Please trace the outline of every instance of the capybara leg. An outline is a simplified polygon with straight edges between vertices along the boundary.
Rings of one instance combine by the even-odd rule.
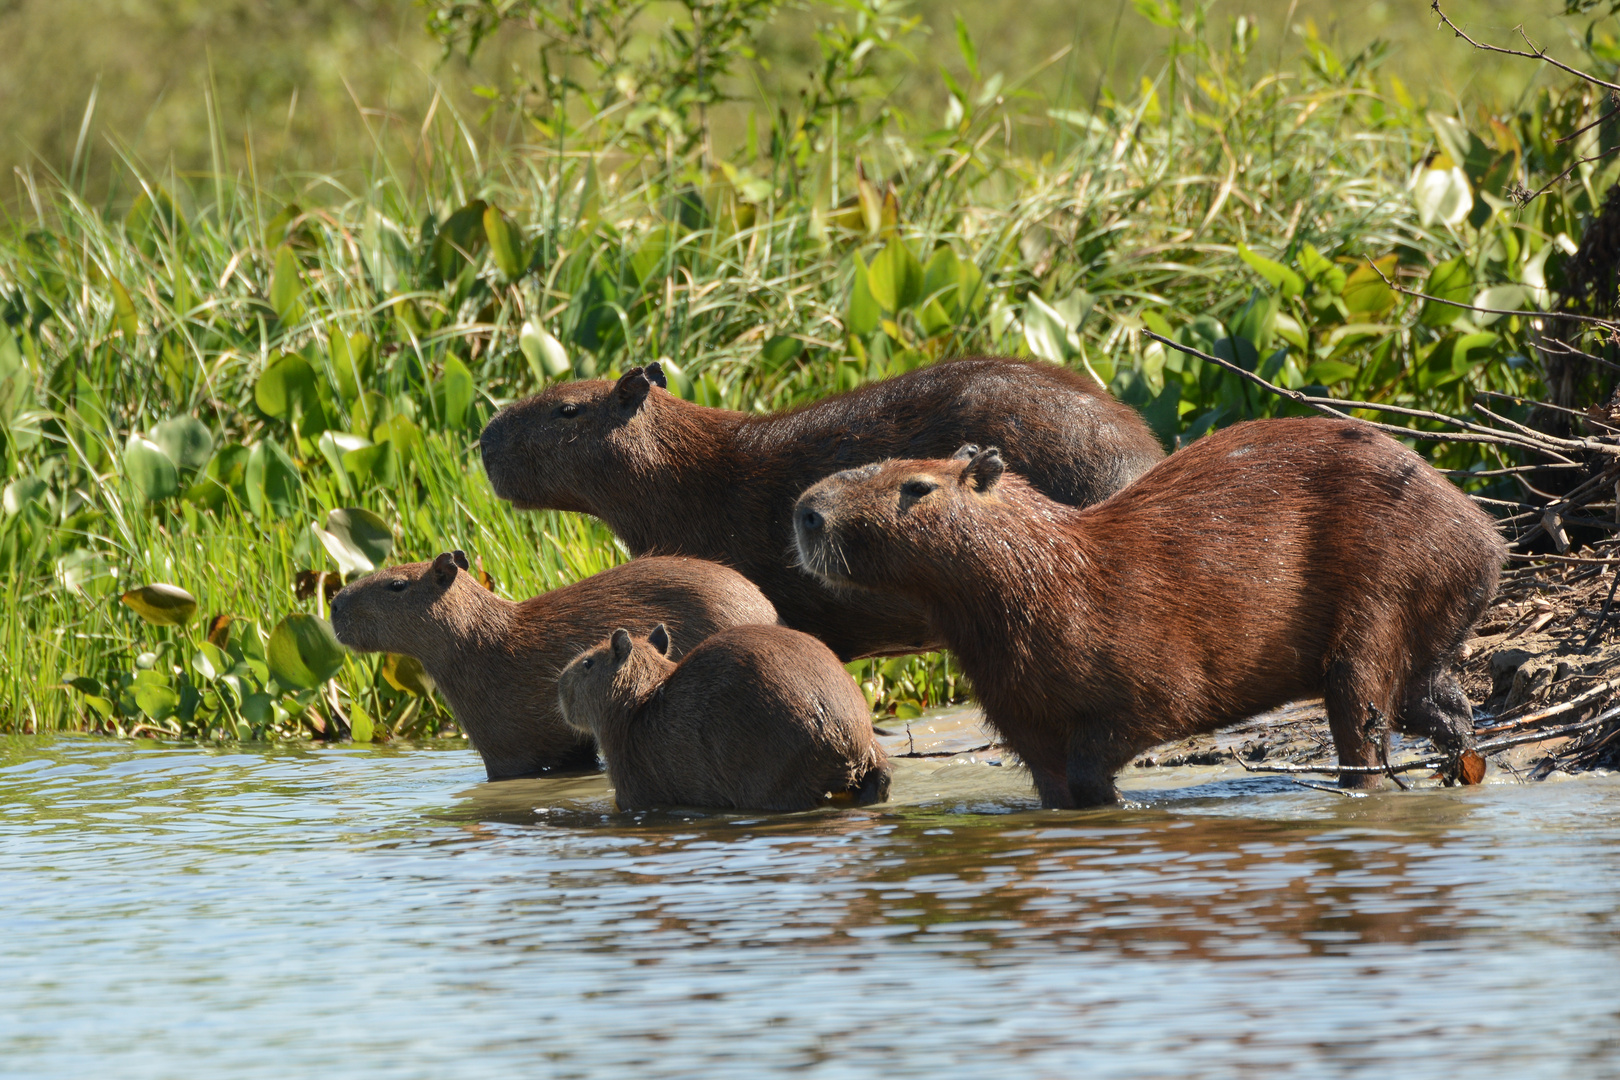
[[[1117,749],[1107,746],[1082,727],[1071,735],[1067,756],[1066,783],[1071,805],[1078,808],[1115,804],[1120,801],[1113,775],[1121,765]]]
[[[1472,708],[1455,673],[1447,663],[1439,662],[1414,676],[1408,686],[1399,722],[1402,730],[1427,736],[1444,753],[1456,753],[1474,746]]]
[[[1324,695],[1329,724],[1341,766],[1366,767],[1379,765],[1379,750],[1387,736],[1368,708],[1369,704],[1376,706],[1381,716],[1388,713],[1387,691],[1362,675],[1355,664],[1349,661],[1339,660],[1331,663],[1328,670]],[[1343,773],[1340,778],[1340,787],[1352,789],[1367,789],[1379,787],[1382,779],[1375,773]]]

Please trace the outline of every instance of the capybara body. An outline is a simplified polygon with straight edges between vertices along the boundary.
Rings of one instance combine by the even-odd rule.
[[[865,700],[834,654],[816,638],[786,627],[754,625],[721,630],[693,647],[677,665],[668,655],[673,634],[657,627],[649,637],[632,637],[624,629],[572,660],[557,682],[564,720],[596,737],[621,810],[678,805],[780,811],[803,810],[833,799],[868,803],[886,800],[889,784],[888,758],[875,738]]]
[[[389,567],[344,587],[332,601],[332,623],[338,640],[357,651],[385,651],[416,657],[434,679],[494,780],[595,767],[596,748],[591,738],[561,721],[556,690],[557,675],[580,650],[622,625],[645,632],[664,622],[692,644],[721,629],[751,622],[775,623],[775,610],[751,582],[727,568],[693,558],[663,557],[636,560],[522,602],[506,601],[485,589],[446,552],[434,561]]]
[[[1379,740],[1368,704],[1404,730],[1423,733],[1450,750],[1472,745],[1471,710],[1451,666],[1470,628],[1493,596],[1505,547],[1491,519],[1411,451],[1359,421],[1280,419],[1239,424],[1194,441],[1109,500],[1082,511],[1056,504],[1010,473],[990,448],[966,460],[889,462],[835,475],[803,494],[794,512],[799,548],[806,566],[832,581],[894,592],[924,604],[968,674],[988,718],[1030,768],[1044,804],[1058,808],[1116,801],[1113,775],[1131,758],[1152,745],[1214,730],[1298,699],[1323,695],[1341,765],[1376,765]]]
[[[1050,364],[982,357],[939,363],[783,413],[753,414],[696,406],[654,385],[639,367],[617,381],[564,382],[498,413],[480,440],[485,466],[496,493],[522,509],[554,509],[591,513],[606,522],[634,553],[682,554],[725,563],[759,584],[786,624],[819,637],[843,659],[919,651],[938,644],[917,606],[895,598],[831,589],[794,566],[791,514],[794,501],[811,483],[840,470],[888,458],[944,458],[966,441],[998,446],[1009,463],[1052,500],[1078,506],[1099,502],[1163,458],[1163,450],[1140,416],[1085,376]]]

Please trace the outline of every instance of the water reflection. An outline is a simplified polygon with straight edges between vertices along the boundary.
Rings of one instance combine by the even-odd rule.
[[[1471,1063],[1496,1075],[1599,1075],[1615,1061],[1620,964],[1620,781],[1606,779],[1346,799],[1252,776],[1134,793],[1133,808],[1076,814],[1038,811],[1016,771],[979,762],[903,762],[890,806],[770,817],[684,813],[614,814],[601,777],[486,784],[470,751],[418,748],[236,751],[49,738],[0,742],[0,971],[0,1055],[21,1075],[172,1076],[273,1075],[343,1063],[346,1076],[479,1076],[499,1068],[577,1075],[978,1075],[1014,1059],[1035,1076],[1450,1073]],[[307,1017],[290,1030],[270,1017]]]

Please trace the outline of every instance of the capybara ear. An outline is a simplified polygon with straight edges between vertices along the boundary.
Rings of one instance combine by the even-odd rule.
[[[644,368],[638,366],[632,368],[622,375],[615,386],[615,395],[621,406],[630,409],[635,409],[644,401],[652,384],[648,379]]]
[[[668,656],[670,645],[670,641],[667,629],[663,623],[658,623],[651,632],[648,639],[650,644],[662,655]]]
[[[952,460],[970,460],[979,453],[980,449],[979,444],[969,443],[964,443],[952,456]]]
[[[985,447],[972,456],[962,474],[962,481],[978,491],[987,491],[996,485],[1005,470],[1005,465],[997,447]]]
[[[632,644],[629,632],[622,628],[614,631],[610,645],[612,656],[615,663],[621,663],[630,655]]]
[[[436,581],[441,586],[449,586],[455,579],[460,569],[453,553],[445,552],[437,556],[432,566]]]
[[[644,374],[651,383],[663,389],[668,390],[667,379],[659,361],[654,361],[646,366]]]
[[[454,561],[459,568],[467,571],[470,567],[467,555],[460,549],[455,549],[450,553]]]

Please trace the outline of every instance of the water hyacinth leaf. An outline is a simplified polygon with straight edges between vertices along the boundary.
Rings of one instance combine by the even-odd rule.
[[[297,256],[291,246],[284,244],[277,249],[272,275],[269,300],[272,308],[282,322],[294,322],[302,315],[301,298],[305,289]]]
[[[1396,295],[1383,280],[1394,273],[1398,257],[1392,254],[1374,261],[1372,266],[1364,262],[1348,275],[1341,296],[1348,311],[1365,315],[1380,315],[1395,304]]]
[[[375,733],[373,722],[368,714],[358,702],[351,702],[349,713],[350,738],[355,742],[367,743],[372,741]]]
[[[1240,242],[1238,246],[1238,252],[1241,259],[1252,268],[1286,299],[1301,295],[1304,288],[1304,281],[1298,274],[1279,263],[1255,253],[1247,245]]]
[[[463,362],[454,355],[446,356],[442,376],[444,419],[446,426],[453,429],[464,425],[475,394],[475,389],[472,375]]]
[[[1524,308],[1528,297],[1528,292],[1522,285],[1506,284],[1492,286],[1481,290],[1473,300],[1474,307],[1493,309],[1500,311],[1516,311]],[[1490,325],[1504,316],[1476,311],[1474,317],[1480,325]]]
[[[519,336],[519,346],[537,380],[543,382],[548,379],[558,378],[571,372],[571,364],[565,348],[560,341],[531,319],[525,322]]]
[[[882,310],[870,288],[870,271],[857,253],[854,257],[854,273],[850,300],[845,319],[846,331],[857,337],[867,337],[878,329],[882,318]]]
[[[213,437],[206,425],[194,417],[180,416],[163,421],[154,427],[151,433],[152,441],[162,449],[174,463],[182,469],[194,472],[207,465],[213,452]]]
[[[942,304],[939,298],[930,298],[924,305],[919,314],[919,320],[926,335],[933,337],[945,334],[955,327],[955,321]]]
[[[126,592],[120,598],[122,603],[134,610],[143,620],[153,625],[180,626],[190,621],[197,611],[197,601],[187,590],[171,584],[159,583],[141,586]]]
[[[872,296],[886,312],[894,313],[914,305],[922,296],[924,270],[920,262],[898,236],[891,238],[885,247],[874,259],[869,269],[868,286]]]
[[[153,683],[137,684],[134,693],[134,699],[141,712],[154,722],[161,722],[174,715],[180,705],[180,695],[171,687]]]
[[[392,485],[397,480],[396,457],[392,444],[386,443],[370,445],[343,453],[341,461],[343,470],[359,481],[372,480],[384,485]]]
[[[1433,327],[1450,325],[1466,314],[1466,309],[1455,305],[1469,303],[1473,293],[1474,279],[1471,268],[1463,255],[1440,263],[1433,268],[1422,291],[1443,300],[1452,300],[1455,304],[1448,304],[1425,301],[1419,319],[1422,325]]]
[[[960,299],[957,294],[961,279],[961,270],[955,252],[946,244],[942,244],[934,250],[924,270],[922,291],[925,297],[937,300],[945,311],[954,316],[957,312]]]
[[[138,335],[139,325],[137,314],[131,296],[125,287],[116,279],[108,279],[114,302],[114,326],[125,338],[127,342],[133,343]]]
[[[1307,279],[1317,288],[1335,296],[1342,293],[1348,276],[1341,266],[1324,256],[1313,246],[1307,243],[1302,245],[1298,257],[1299,264]]]
[[[179,475],[175,464],[157,444],[132,433],[127,443],[123,456],[124,472],[136,489],[149,501],[159,501],[174,495],[179,491]]]
[[[457,210],[440,226],[434,238],[432,249],[432,265],[441,283],[454,280],[464,266],[484,248],[487,239],[484,227],[484,217],[488,206],[482,199],[476,199]]]
[[[666,377],[670,391],[687,400],[692,400],[694,391],[692,381],[682,368],[667,357],[661,357],[658,362]]]
[[[354,451],[367,448],[373,445],[369,440],[361,436],[328,430],[321,435],[317,441],[317,448],[330,467],[345,491],[349,490],[348,474],[343,461],[344,455]]]
[[[13,517],[42,502],[48,490],[48,486],[43,479],[33,476],[25,476],[8,484],[0,498],[0,508],[6,517]]]
[[[337,641],[328,622],[310,614],[293,614],[283,618],[272,631],[266,653],[270,673],[282,684],[303,689],[314,689],[321,685],[341,668],[345,651]]]
[[[396,413],[373,430],[372,435],[375,442],[392,444],[396,457],[403,458],[408,457],[422,442],[422,436],[419,428],[409,417],[402,413]]]
[[[776,373],[785,365],[798,357],[803,351],[803,341],[792,335],[775,335],[768,340],[761,349],[758,362],[761,373]]]
[[[1071,354],[1078,351],[1077,343],[1071,340],[1070,328],[1062,313],[1032,292],[1028,298],[1024,313],[1024,336],[1031,353],[1040,358],[1056,363],[1064,363]]]
[[[206,508],[217,509],[223,505],[228,494],[235,494],[239,500],[246,500],[245,475],[249,454],[248,448],[234,444],[219,449],[209,460],[204,474],[184,492],[185,499]]]
[[[302,482],[296,465],[278,443],[267,440],[254,445],[249,452],[243,479],[250,507],[255,516],[264,519],[281,519],[289,516],[297,505]]]
[[[370,380],[374,364],[375,353],[370,336],[362,333],[347,336],[334,332],[331,338],[328,355],[338,389],[347,403],[357,401]]]
[[[1456,226],[1466,219],[1473,207],[1473,199],[1468,179],[1463,169],[1451,163],[1450,157],[1442,155],[1435,160],[1444,167],[1417,167],[1409,186],[1418,211],[1421,224],[1427,227],[1437,223],[1449,226]]]
[[[311,403],[318,403],[315,372],[303,356],[293,353],[285,353],[266,366],[255,386],[255,403],[266,415],[279,419],[290,419],[297,408],[307,409]]]
[[[521,229],[497,207],[488,206],[483,215],[484,232],[498,267],[509,281],[514,281],[520,277],[526,268]]]
[[[381,669],[384,678],[394,689],[420,697],[426,697],[432,693],[434,685],[433,681],[419,661],[413,657],[390,653],[386,655]]]
[[[317,533],[323,545],[344,572],[369,573],[382,564],[393,549],[394,537],[386,522],[375,512],[361,508],[343,508],[329,511],[323,528],[317,528]]]

